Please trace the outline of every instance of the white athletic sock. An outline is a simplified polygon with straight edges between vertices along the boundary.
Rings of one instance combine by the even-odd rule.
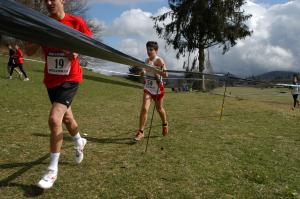
[[[56,173],[58,170],[58,165],[60,154],[61,153],[51,153],[50,156],[51,159],[50,162],[48,169],[51,170],[55,171]]]
[[[80,142],[81,138],[79,131],[74,137],[73,135],[73,139],[75,142],[76,146],[83,144]]]

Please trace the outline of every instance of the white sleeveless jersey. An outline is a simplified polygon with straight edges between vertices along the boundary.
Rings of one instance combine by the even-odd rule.
[[[163,83],[161,75],[157,80],[155,73],[151,71],[147,72],[146,70],[145,72],[145,82],[144,89],[148,91],[149,92],[154,95],[161,94],[161,90],[160,87],[163,86]],[[151,61],[154,63],[161,57],[157,56]],[[148,59],[147,58],[145,62],[147,62]],[[153,64],[152,66],[154,66]]]
[[[292,95],[295,95],[299,94],[299,88],[297,87],[293,87],[292,90]],[[300,85],[297,83],[292,83],[295,85]]]

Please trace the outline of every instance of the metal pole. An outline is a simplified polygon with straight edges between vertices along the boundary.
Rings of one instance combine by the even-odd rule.
[[[220,116],[220,122],[222,120],[224,111],[224,107],[226,95],[227,87],[227,83],[229,74],[227,74],[225,80],[225,86],[224,91],[222,104]]]
[[[155,108],[156,110],[156,105],[157,101],[158,93],[160,86],[159,84],[157,90],[156,94],[155,101],[152,113],[151,121],[150,124],[149,131],[148,135],[147,140],[145,151],[146,154],[148,147],[148,145],[149,141],[152,127],[153,120],[154,114]]]

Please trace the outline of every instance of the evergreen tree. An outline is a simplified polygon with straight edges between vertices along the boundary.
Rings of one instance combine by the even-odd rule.
[[[153,17],[155,24],[154,28],[160,37],[165,39],[168,45],[172,45],[175,50],[177,50],[177,59],[181,56],[185,57],[186,54],[194,53],[197,54],[196,58],[198,62],[197,71],[203,72],[205,59],[204,50],[207,48],[217,45],[223,48],[223,53],[226,53],[232,46],[236,45],[238,39],[242,39],[252,34],[245,22],[252,16],[245,14],[241,7],[247,2],[244,0],[168,0],[170,9],[171,10],[157,17]],[[186,68],[192,69],[193,67],[186,66]]]

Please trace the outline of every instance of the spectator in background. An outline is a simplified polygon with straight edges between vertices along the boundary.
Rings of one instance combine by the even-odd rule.
[[[13,68],[14,63],[14,59],[15,51],[9,43],[7,46],[9,51],[8,54],[9,58],[7,66],[7,70],[8,78],[10,73],[12,66]],[[14,68],[14,71],[16,71],[20,77],[20,78],[22,77],[22,73],[16,68]]]
[[[23,54],[22,50],[20,49],[18,45],[15,45],[15,53],[13,57],[14,63],[12,67],[11,67],[9,79],[12,79],[12,74],[15,68],[18,67],[24,76],[25,77],[24,81],[29,81],[29,78],[28,78],[26,73],[23,68],[24,61]]]
[[[299,108],[298,94],[299,96],[299,87],[292,87],[291,93],[293,97],[294,103],[292,110],[293,110],[296,108],[296,104]],[[293,80],[292,84],[297,86],[298,84],[299,86],[298,81],[298,77],[295,73],[293,76]]]

